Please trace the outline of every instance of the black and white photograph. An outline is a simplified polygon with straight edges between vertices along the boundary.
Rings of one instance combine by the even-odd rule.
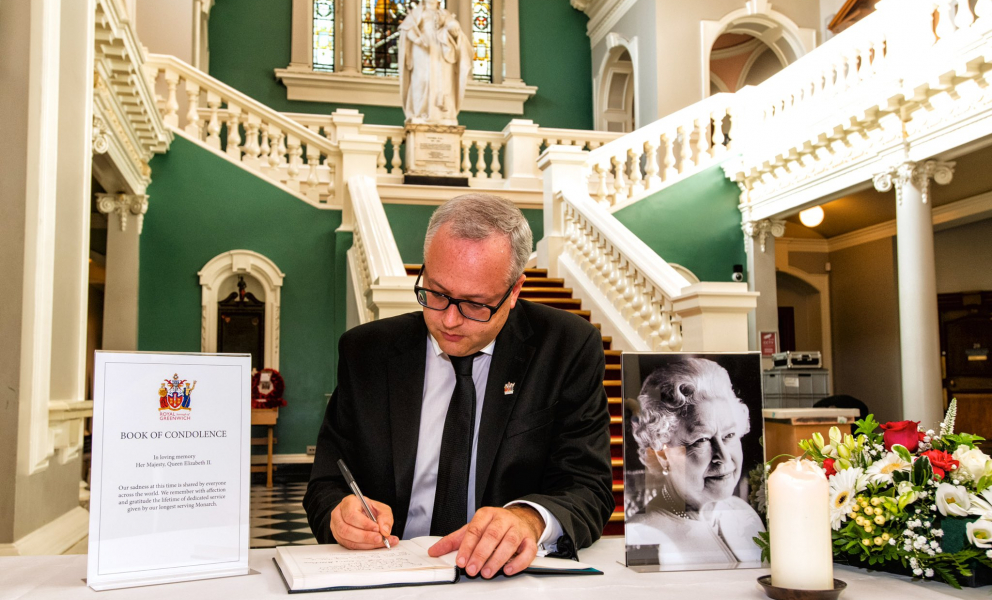
[[[624,497],[627,566],[645,570],[688,570],[754,568],[762,566],[760,552],[753,539],[766,529],[756,506],[761,497],[754,493],[760,482],[763,466],[760,361],[759,353],[624,353],[622,360],[622,391],[624,403]]]

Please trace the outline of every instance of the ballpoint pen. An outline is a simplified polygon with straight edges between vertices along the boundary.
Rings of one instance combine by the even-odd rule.
[[[349,470],[342,459],[338,459],[337,464],[342,475],[354,494],[361,502],[367,515],[374,523],[378,524],[377,520]],[[387,536],[381,536],[384,543],[387,549],[391,549]]]

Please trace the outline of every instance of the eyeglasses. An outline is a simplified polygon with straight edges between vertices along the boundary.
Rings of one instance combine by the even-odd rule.
[[[499,302],[494,306],[451,297],[445,294],[425,288],[419,286],[424,269],[422,265],[414,287],[418,302],[426,308],[439,311],[446,310],[452,303],[456,306],[461,315],[470,320],[481,322],[488,322],[508,298],[515,284],[511,284]]]

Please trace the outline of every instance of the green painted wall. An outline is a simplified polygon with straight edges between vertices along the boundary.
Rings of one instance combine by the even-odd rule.
[[[715,166],[617,212],[614,216],[665,260],[685,266],[703,281],[730,281],[734,264],[746,264],[740,213],[738,206],[740,192],[738,186],[727,179],[720,166]]]
[[[286,87],[275,79],[274,69],[287,67],[290,60],[292,0],[217,0],[211,12],[209,27],[210,59],[210,74],[278,111],[329,114],[339,107],[356,108],[365,114],[365,123],[401,125],[404,117],[400,108],[335,104],[286,100]],[[542,126],[578,129],[593,129],[591,50],[585,31],[587,19],[584,13],[572,8],[567,0],[521,0],[519,7],[521,74],[526,84],[539,87],[537,94],[525,104],[525,114],[517,117],[531,119]],[[497,114],[462,112],[459,122],[470,129],[501,130],[513,116]]]
[[[423,264],[423,244],[425,235],[430,217],[436,207],[432,206],[396,204],[383,204],[385,211],[404,264]],[[522,211],[532,230],[535,247],[537,242],[543,238],[543,211],[536,209],[523,209]]]
[[[344,253],[351,244],[350,234],[335,234],[341,218],[340,211],[319,210],[289,195],[261,179],[177,136],[168,153],[152,159],[153,182],[148,189],[150,209],[145,217],[141,243],[139,295],[139,349],[146,351],[200,351],[201,291],[196,273],[212,258],[233,249],[251,249],[271,259],[285,275],[281,296],[280,371],[286,382],[287,407],[282,410],[276,432],[278,453],[304,453],[307,445],[315,442],[326,399],[335,386],[337,340],[344,327]]]

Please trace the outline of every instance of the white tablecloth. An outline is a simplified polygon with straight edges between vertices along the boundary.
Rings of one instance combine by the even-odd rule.
[[[526,575],[492,580],[464,579],[454,585],[446,585],[328,593],[330,598],[388,598],[392,600],[430,598],[577,600],[624,600],[641,598],[654,600],[765,599],[755,580],[768,570],[711,571],[651,573],[636,573],[617,563],[623,559],[623,538],[604,538],[592,547],[579,553],[581,560],[604,571],[604,576],[543,577]],[[258,573],[251,575],[100,592],[93,591],[85,586],[86,555],[0,558],[0,599],[48,599],[69,600],[80,598],[107,600],[122,598],[176,600],[213,600],[267,598],[286,598],[287,590],[273,561],[274,549],[251,550],[249,566]],[[953,598],[989,598],[990,588],[958,590],[933,582],[914,582],[907,578],[837,566],[834,576],[849,583],[842,600],[868,599],[873,600],[937,600]],[[303,600],[314,596],[299,596]]]

